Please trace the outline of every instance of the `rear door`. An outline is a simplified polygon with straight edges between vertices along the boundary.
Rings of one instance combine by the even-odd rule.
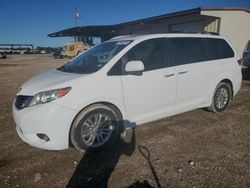
[[[177,84],[177,92],[175,108],[175,112],[179,113],[191,110],[197,108],[201,107],[210,99],[208,95],[211,84],[213,84],[217,73],[217,65],[211,61],[208,61],[208,51],[207,47],[206,42],[203,38],[187,37],[178,37],[174,38],[168,38],[168,50],[171,55],[170,60],[171,64],[176,66]]]

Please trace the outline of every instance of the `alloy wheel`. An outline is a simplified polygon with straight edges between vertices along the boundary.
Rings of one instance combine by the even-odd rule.
[[[110,117],[107,115],[103,113],[95,113],[86,119],[83,123],[83,125],[81,131],[81,137],[83,142],[88,146],[94,147],[98,147],[104,144],[108,141],[111,136],[114,126]]]

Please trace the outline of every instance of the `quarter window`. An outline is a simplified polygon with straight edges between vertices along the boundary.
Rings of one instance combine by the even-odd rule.
[[[250,50],[250,40],[247,45],[247,47],[246,51],[249,52]]]
[[[210,47],[211,54],[209,56],[209,60],[212,60],[221,59],[234,57],[234,53],[232,49],[226,41],[222,39],[211,38],[207,38],[208,43]]]

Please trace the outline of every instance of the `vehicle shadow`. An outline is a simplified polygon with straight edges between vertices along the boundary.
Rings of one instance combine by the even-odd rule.
[[[243,80],[247,80],[250,81],[250,68],[242,68],[242,78]]]
[[[117,164],[121,156],[124,155],[131,156],[135,149],[136,142],[135,133],[135,128],[132,128],[131,139],[130,137],[130,142],[125,142],[120,136],[117,140],[110,148],[102,151],[96,152],[91,152],[86,150],[83,157],[79,163],[75,171],[69,181],[67,187],[70,188],[79,187],[83,188],[87,187],[106,188],[108,185],[108,181],[110,177],[112,172]]]

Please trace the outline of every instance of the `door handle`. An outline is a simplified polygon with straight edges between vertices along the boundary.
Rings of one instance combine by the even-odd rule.
[[[175,75],[172,73],[171,74],[167,74],[163,76],[165,77],[171,77]]]
[[[182,71],[177,74],[185,74],[189,71]]]

